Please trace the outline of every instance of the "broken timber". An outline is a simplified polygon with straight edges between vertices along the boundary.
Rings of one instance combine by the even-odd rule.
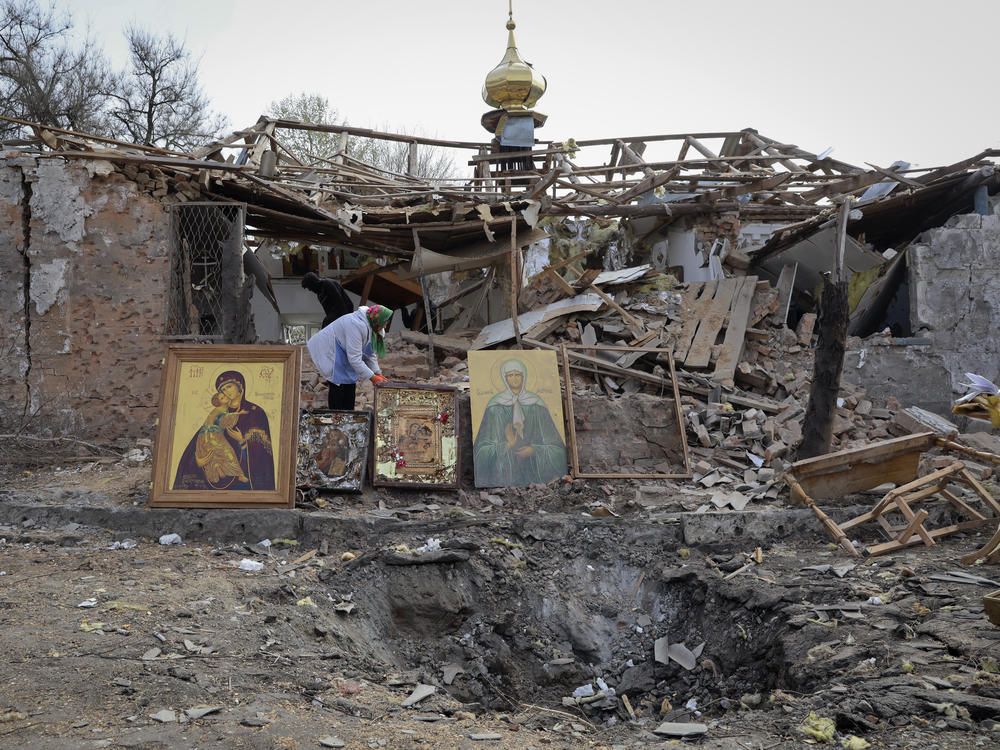
[[[712,360],[713,349],[717,350],[716,365],[712,376],[715,381],[727,387],[733,386],[735,371],[741,357],[751,311],[751,305],[757,282],[757,276],[747,276],[690,284],[680,297],[684,321],[675,341],[674,359],[688,369],[706,369]],[[724,327],[725,333],[721,347],[717,347],[716,341]]]

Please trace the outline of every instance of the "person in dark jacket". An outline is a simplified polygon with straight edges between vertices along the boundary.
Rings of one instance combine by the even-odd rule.
[[[347,293],[339,283],[331,279],[321,278],[315,273],[310,271],[302,279],[302,287],[316,294],[323,308],[325,316],[322,323],[323,329],[339,317],[353,312],[355,308]]]

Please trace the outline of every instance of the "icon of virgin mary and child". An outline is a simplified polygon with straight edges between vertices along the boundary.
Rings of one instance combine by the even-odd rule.
[[[174,490],[275,490],[274,457],[267,415],[261,407],[245,399],[246,384],[244,376],[239,371],[232,370],[221,373],[216,380],[216,391],[211,398],[212,408],[204,422],[190,441],[181,457],[173,486]]]
[[[521,361],[512,359],[504,362],[499,370],[506,389],[492,397],[487,404],[474,444],[474,457],[476,485],[480,487],[524,486],[534,483],[544,483],[564,475],[567,470],[567,458],[565,445],[542,398],[526,389],[527,369]]]

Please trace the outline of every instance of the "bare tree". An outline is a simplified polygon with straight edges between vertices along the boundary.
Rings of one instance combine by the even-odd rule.
[[[106,92],[110,102],[108,113],[110,131],[121,140],[169,149],[186,151],[211,140],[226,125],[223,117],[211,111],[208,101],[200,88],[197,67],[183,43],[170,34],[160,38],[142,29],[128,27],[125,32],[130,48],[129,69],[118,75]]]
[[[316,93],[289,94],[280,100],[272,102],[268,108],[268,114],[275,118],[297,120],[305,123],[321,125],[332,125],[343,124],[336,109],[331,107],[327,98]],[[318,131],[294,130],[282,130],[281,141],[295,157],[304,163],[312,163],[318,157],[322,159],[331,159],[337,154],[338,134]]]
[[[98,130],[102,120],[103,100],[99,93],[106,89],[111,78],[107,61],[102,51],[88,34],[79,46],[74,46],[68,36],[73,23],[69,14],[57,13],[53,5],[43,9],[33,0],[0,0],[0,114],[6,116],[58,127],[87,131]],[[0,135],[8,136],[21,131],[21,126],[0,122]]]
[[[400,174],[410,173],[409,154],[409,144],[404,142],[369,139],[363,139],[361,147],[365,155],[365,160],[372,164],[388,171]],[[413,175],[431,181],[455,175],[455,168],[451,151],[443,147],[418,145]],[[391,131],[404,135],[421,135],[420,131],[403,129]],[[388,131],[391,129],[387,126],[382,129]]]
[[[323,125],[345,125],[336,109],[331,107],[327,98],[315,93],[289,94],[282,99],[271,103],[268,111],[274,118],[299,120],[304,123]],[[346,151],[348,156],[383,170],[400,174],[408,173],[409,144],[378,139],[351,137],[348,141]],[[335,133],[294,130],[282,131],[281,141],[301,162],[312,163],[316,158],[331,159],[337,154],[339,135]],[[455,172],[452,157],[446,149],[419,145],[417,151],[416,176],[431,180],[450,176]]]

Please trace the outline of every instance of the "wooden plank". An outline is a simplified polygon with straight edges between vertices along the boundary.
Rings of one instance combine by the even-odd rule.
[[[716,280],[702,283],[692,283],[682,295],[681,307],[684,323],[675,341],[675,361],[683,362],[687,355],[701,319],[706,312],[713,299],[717,285]]]
[[[941,489],[941,495],[957,509],[962,511],[967,514],[970,518],[974,519],[985,520],[986,517],[970,506],[950,491],[946,489]]]
[[[566,296],[574,296],[577,294],[577,290],[572,286],[561,276],[554,270],[550,267],[545,267],[544,272]]]
[[[910,187],[921,189],[926,186],[922,183],[908,178],[905,175],[882,168],[872,163],[866,162],[866,164],[878,173],[885,177]]]
[[[992,495],[966,468],[959,473],[962,478],[983,500],[988,505],[1000,516],[1000,504],[994,499]]]
[[[423,346],[431,346],[447,354],[462,356],[466,354],[471,340],[467,337],[447,334],[435,334],[432,339],[426,334],[416,331],[405,330],[401,332],[402,341]]]
[[[533,200],[544,194],[549,187],[556,182],[561,173],[556,169],[552,169],[547,174],[540,178],[531,186],[531,190],[522,197],[527,200]]]
[[[715,382],[727,387],[733,386],[736,367],[744,350],[746,330],[749,320],[752,302],[757,282],[757,276],[744,277],[734,298],[724,339],[712,378]]]
[[[568,266],[580,259],[584,258],[594,252],[594,249],[589,249],[577,253],[562,260],[551,264],[545,267],[545,270],[549,270],[556,271]]]
[[[633,333],[636,338],[643,336],[646,332],[642,323],[614,301],[615,300],[592,283],[589,287],[589,291],[595,293],[607,304],[618,312]]]
[[[374,279],[376,274],[371,274],[366,277],[362,293],[360,297],[360,305],[367,305]]]
[[[543,339],[547,336],[566,323],[565,319],[561,318],[554,318],[549,320],[540,322],[532,326],[523,333],[521,337],[528,337],[534,339]]]
[[[578,290],[582,291],[592,284],[597,277],[603,272],[598,268],[590,268],[584,270],[572,284]]]
[[[718,334],[724,323],[741,279],[733,278],[719,280],[715,294],[704,316],[700,321],[689,351],[684,361],[685,366],[691,368],[707,368],[710,362],[712,348],[715,344]]]
[[[517,220],[516,214],[510,218],[511,231],[510,240],[510,308],[511,320],[517,349],[522,349],[521,334],[518,318],[518,300],[520,288],[520,257],[517,242]]]
[[[427,287],[426,276],[424,272],[423,257],[423,249],[421,245],[417,228],[412,228],[415,258],[418,268],[422,299],[426,322],[429,345],[427,349],[428,375],[433,378],[436,373],[436,369],[434,353],[433,326],[434,322],[430,311],[430,298]],[[416,144],[410,144],[415,152]]]
[[[570,373],[570,364],[566,347],[562,346],[560,351],[563,366],[565,387],[565,404],[564,411],[567,424],[567,434],[569,438],[570,447],[571,470],[574,477],[579,475],[579,460],[575,429],[575,418],[573,409],[572,380]]]
[[[841,467],[845,468],[858,463],[872,463],[894,455],[913,451],[922,452],[934,445],[936,436],[933,432],[924,432],[878,442],[861,448],[854,448],[798,461],[792,464],[790,469],[800,481],[803,477],[836,469]],[[913,480],[915,474],[906,481]]]
[[[809,495],[815,498],[837,497],[863,490],[870,489],[886,482],[899,483],[909,481],[918,471],[920,452],[914,451],[908,453],[896,455],[877,463],[856,463],[849,470],[831,471],[826,473],[803,476],[796,473],[795,476]]]
[[[988,542],[977,551],[967,554],[961,558],[961,562],[966,565],[971,565],[981,558],[991,558],[1000,548],[1000,526]]]
[[[776,325],[785,326],[794,287],[794,283],[797,271],[798,263],[784,264],[776,286],[778,295],[777,300],[777,311],[773,314],[771,319],[772,323]]]
[[[686,426],[683,409],[681,403],[677,377],[674,364],[674,359],[672,353],[666,357],[668,363],[670,379],[672,385],[675,407],[675,412],[680,428],[682,447],[684,458],[684,470],[689,476],[691,473],[691,469],[689,448],[686,435]]]

